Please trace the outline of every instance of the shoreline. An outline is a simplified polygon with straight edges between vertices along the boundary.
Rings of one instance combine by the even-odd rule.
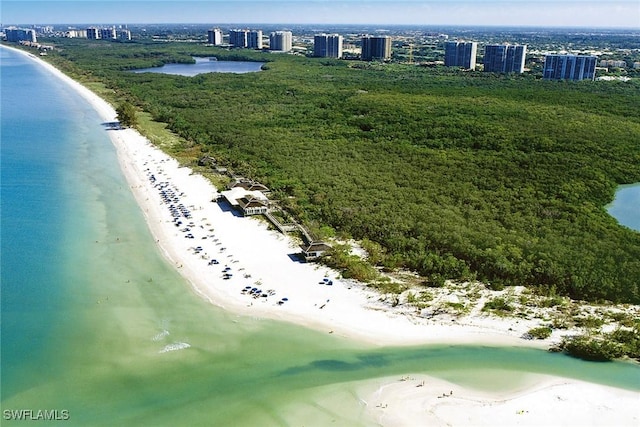
[[[429,344],[470,344],[548,348],[550,340],[525,340],[520,337],[537,322],[490,316],[477,313],[458,319],[446,317],[427,319],[395,310],[380,301],[381,295],[358,283],[342,279],[337,272],[320,265],[295,262],[290,256],[300,250],[291,239],[269,229],[264,221],[237,216],[213,201],[218,192],[210,183],[161,151],[133,129],[106,130],[116,150],[120,166],[161,252],[180,272],[199,296],[231,313],[289,322],[365,344],[377,346],[401,346]],[[497,416],[504,425],[547,425],[566,420],[575,410],[578,415],[576,425],[608,425],[612,419],[621,425],[637,425],[640,415],[634,404],[640,397],[640,393],[553,376],[542,376],[518,389],[500,393],[486,393],[422,375],[413,375],[410,382],[389,378],[367,380],[357,391],[367,402],[366,414],[383,425],[410,425],[414,423],[441,425],[494,425]],[[112,106],[85,87],[50,64],[23,50],[7,47],[34,60],[62,80],[89,102],[105,122],[115,121],[116,113]],[[245,286],[259,287],[265,291],[272,290],[275,294],[255,299],[241,292]],[[170,205],[180,205],[189,212],[190,218],[180,216],[181,224],[176,227]],[[224,267],[229,267],[233,275],[230,279],[223,279]],[[453,391],[451,398],[437,398],[443,394],[442,388]],[[334,282],[331,287],[322,282],[326,276]],[[283,297],[289,299],[283,305],[277,304]],[[558,419],[554,411],[565,414]],[[209,264],[215,258],[218,264]]]
[[[240,217],[213,201],[219,193],[205,178],[192,172],[156,147],[134,129],[106,130],[117,151],[118,161],[152,234],[165,258],[181,272],[196,293],[214,305],[237,314],[285,321],[366,344],[378,346],[437,344],[477,344],[501,346],[524,346],[545,349],[549,342],[538,340],[525,340],[520,337],[527,330],[515,325],[515,320],[483,316],[470,322],[463,319],[459,322],[447,318],[428,320],[388,311],[380,300],[381,295],[354,281],[341,279],[338,272],[318,264],[296,262],[291,257],[300,250],[292,239],[268,228],[265,222],[253,217]],[[7,47],[34,60],[62,80],[89,102],[105,122],[116,121],[116,110],[107,102],[50,64],[23,50]],[[181,225],[175,226],[169,205],[181,205],[190,211],[191,219],[180,217]],[[273,290],[274,296],[255,299],[241,292],[246,286],[257,287],[265,291]],[[170,189],[177,201],[165,202],[161,193]],[[226,266],[234,276],[228,280],[222,277]],[[326,276],[333,281],[332,287],[321,283]],[[286,303],[277,305],[281,298],[288,298]],[[208,265],[212,259],[218,260],[219,264]]]

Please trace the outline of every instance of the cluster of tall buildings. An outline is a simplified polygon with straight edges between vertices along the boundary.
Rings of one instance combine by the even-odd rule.
[[[542,71],[544,80],[595,80],[597,66],[627,68],[627,61],[604,59],[599,62],[597,57],[592,55],[546,54]],[[527,51],[527,45],[495,44],[484,46],[483,71],[494,73],[523,73]],[[227,43],[223,42],[225,36],[220,28],[212,28],[207,31],[207,42],[211,45],[228,45],[233,47],[261,50],[265,48],[265,39],[262,30],[240,29],[230,29]],[[457,67],[475,71],[478,52],[478,43],[470,41],[445,41],[444,66]],[[390,36],[379,36],[363,35],[361,39],[360,58],[364,61],[386,61],[392,58],[392,40]],[[125,28],[109,27],[89,27],[85,29],[68,28],[62,35],[66,37],[85,38],[95,40],[117,40],[126,41],[131,40],[131,32]],[[338,34],[316,34],[313,38],[313,56],[327,58],[342,58],[345,51],[352,53],[352,46],[343,49],[344,37]],[[278,52],[288,52],[293,50],[293,35],[291,31],[274,31],[268,35],[268,50]],[[3,29],[5,38],[8,42],[37,43],[36,28],[25,29],[11,26]],[[40,32],[47,34],[53,33],[53,27],[39,27]],[[640,62],[634,62],[632,67],[640,70]]]
[[[382,61],[389,60],[392,54],[391,43],[391,37],[387,36],[374,36],[366,35],[361,38],[361,59],[365,61],[382,60]],[[313,56],[317,57],[334,58],[343,58],[343,47],[344,41],[343,36],[336,34],[318,34],[314,36]]]
[[[374,36],[366,35],[361,38],[361,59],[365,61],[370,61],[379,60],[384,61],[390,59],[392,54],[391,37],[387,36]],[[314,36],[313,56],[318,57],[339,58],[343,58],[343,36],[336,34],[319,34]]]
[[[263,38],[263,34],[262,30],[239,29],[231,29],[229,33],[228,45],[238,48],[258,49],[259,50],[264,48]],[[269,50],[287,52],[292,49],[293,36],[290,31],[276,31],[269,34]],[[224,44],[223,39],[224,35],[221,29],[217,28],[213,28],[207,31],[207,40],[208,44],[218,46]]]
[[[31,29],[26,29],[14,27],[9,27],[4,29],[5,37],[8,42],[26,42],[37,43],[37,38],[35,30]]]
[[[504,73],[520,73],[524,72],[524,68],[527,45],[505,45],[489,45],[485,46],[483,64],[485,72]],[[445,43],[445,66],[459,67],[472,70],[476,68],[477,42],[454,41]]]
[[[391,36],[367,36],[362,37],[362,59],[367,61],[378,60],[387,60],[391,58]],[[342,35],[336,34],[316,34],[313,40],[313,57],[342,58],[344,40]],[[229,31],[228,45],[238,48],[263,49],[263,34],[261,30],[233,29]],[[289,31],[275,31],[270,33],[268,49],[272,51],[289,52],[293,47],[293,34]],[[211,45],[223,45],[223,32],[218,28],[213,28],[207,31],[207,42]]]
[[[550,80],[594,80],[598,60],[597,56],[560,54],[549,54],[544,57],[543,78]],[[485,72],[502,73],[523,73],[527,49],[527,45],[491,44],[485,46],[483,64]],[[450,41],[445,43],[445,52],[444,65],[472,70],[476,69],[477,42],[461,41]],[[374,36],[366,35],[361,38],[361,59],[365,61],[390,60],[392,52],[392,41],[390,36]],[[336,34],[318,34],[314,36],[313,53],[314,57],[343,58],[343,36]],[[97,40],[131,40],[130,30],[113,27],[90,27],[83,30],[69,30],[66,37],[79,37]],[[229,33],[228,45],[239,48],[263,49],[263,34],[262,30],[232,29]],[[291,31],[274,31],[269,34],[269,50],[273,51],[288,52],[292,50],[293,38]],[[9,27],[4,30],[7,42],[37,42],[35,30]],[[212,45],[222,45],[224,34],[219,28],[211,28],[207,34],[208,43]],[[600,66],[626,67],[625,61],[602,60]]]
[[[234,29],[229,31],[229,44],[234,47],[254,49],[263,49],[263,43],[262,39],[263,35],[262,30]]]
[[[543,78],[553,80],[594,80],[597,61],[597,57],[584,55],[558,55],[550,54],[545,56],[543,71]],[[503,73],[523,73],[527,49],[527,45],[514,45],[505,44],[501,45],[486,45],[484,55],[483,62],[484,72]],[[454,41],[445,43],[445,66],[453,66],[472,70],[476,67],[477,42]]]
[[[69,38],[85,38],[93,40],[116,40],[131,41],[131,32],[127,29],[112,27],[89,27],[85,29],[70,29],[66,31],[65,36]]]
[[[549,79],[562,79],[573,80],[594,79],[597,58],[593,56],[573,55],[546,55],[542,78]],[[491,44],[485,46],[483,61],[484,71],[495,73],[523,73],[527,51],[527,45]],[[461,41],[450,41],[445,43],[445,51],[444,66],[459,67],[471,70],[475,70],[478,50],[477,42]],[[366,35],[361,38],[361,59],[365,61],[390,60],[392,52],[392,39],[388,36],[374,36]],[[316,34],[313,40],[313,57],[343,58],[343,37],[338,34]],[[231,30],[229,34],[229,44],[233,47],[263,49],[261,30]],[[275,31],[269,35],[269,50],[287,52],[292,49],[292,33],[288,31]],[[223,38],[221,29],[210,29],[208,33],[208,43],[214,45],[221,45]]]

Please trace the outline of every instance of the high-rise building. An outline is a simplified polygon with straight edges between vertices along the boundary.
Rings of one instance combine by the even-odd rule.
[[[366,36],[362,38],[362,48],[361,59],[365,61],[378,60],[387,60],[391,58],[391,37],[387,36]]]
[[[275,51],[280,51],[287,52],[292,49],[292,33],[289,31],[277,31],[271,33],[269,38],[270,44],[269,49]]]
[[[221,45],[223,40],[223,34],[221,29],[217,28],[213,28],[208,30],[208,44],[213,45]]]
[[[66,34],[64,36],[68,38],[87,38],[87,30],[72,29],[68,29],[64,34]]]
[[[314,57],[320,57],[341,58],[343,51],[343,36],[336,34],[322,34],[314,36]]]
[[[485,47],[484,62],[484,72],[507,73],[523,73],[527,46],[525,45],[488,45]]]
[[[262,30],[251,30],[245,29],[241,30],[235,29],[237,30],[230,30],[229,35],[229,42],[232,46],[237,47],[243,48],[262,49],[263,46],[262,41]]]
[[[460,67],[471,70],[475,69],[477,48],[477,42],[466,42],[457,41],[453,42],[445,42],[445,66],[451,66]]]
[[[28,41],[33,43],[37,43],[37,39],[36,32],[32,29],[23,29],[14,27],[10,27],[5,29],[5,36],[8,42],[13,42]]]
[[[100,31],[100,38],[104,40],[112,40],[117,38],[116,30],[114,26],[110,28],[102,28],[98,31]]]
[[[130,41],[131,39],[131,31],[127,29],[121,29],[119,32],[119,39],[122,41]]]
[[[543,79],[560,80],[574,80],[576,81],[586,79],[595,80],[595,71],[597,60],[597,56],[575,55],[547,55],[545,58],[543,73]]]
[[[247,41],[247,47],[253,49],[262,49],[263,47],[263,34],[262,30],[254,30],[248,32]]]
[[[247,46],[248,30],[230,30],[229,35],[229,42],[232,46],[242,48],[246,48]]]
[[[101,37],[101,30],[96,27],[90,27],[86,29],[87,38],[90,39],[100,39]]]

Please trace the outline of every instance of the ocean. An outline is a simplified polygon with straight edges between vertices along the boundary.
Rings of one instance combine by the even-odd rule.
[[[636,390],[640,389],[640,368],[628,363],[593,364],[535,349],[462,346],[434,346],[399,348],[373,348],[285,323],[235,315],[205,302],[162,256],[129,189],[117,161],[115,150],[99,117],[82,98],[31,60],[6,49],[0,49],[1,113],[1,402],[2,410],[57,410],[61,420],[46,425],[84,426],[99,425],[191,425],[369,425],[373,422],[363,417],[363,405],[355,394],[355,382],[379,377],[423,373],[485,389],[513,389],[531,373],[552,374]],[[25,421],[4,420],[1,425],[25,425]]]

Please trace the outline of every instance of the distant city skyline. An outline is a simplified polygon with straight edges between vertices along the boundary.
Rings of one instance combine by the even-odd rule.
[[[498,26],[625,28],[640,29],[640,2],[636,0],[554,0],[422,0],[383,1],[379,0],[270,1],[266,0],[206,0],[184,1],[146,0],[123,1],[119,0],[73,0],[69,1],[43,0],[2,1],[1,20],[2,25],[19,24],[151,24],[168,23],[201,24],[341,24],[370,25],[421,25]]]

